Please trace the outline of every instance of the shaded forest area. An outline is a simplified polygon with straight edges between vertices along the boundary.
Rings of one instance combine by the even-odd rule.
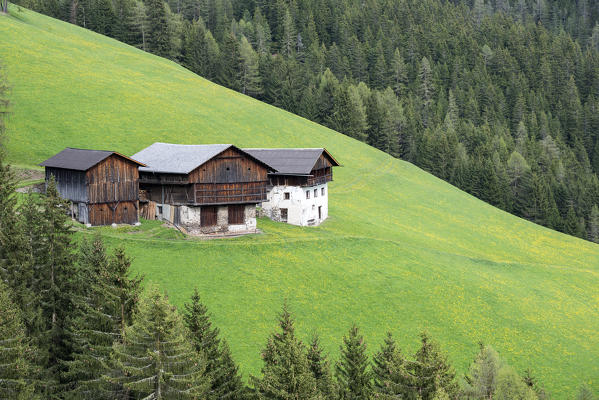
[[[161,56],[170,58],[208,79],[317,122],[411,162],[491,204],[539,224],[599,243],[599,42],[599,2],[594,0],[565,1],[529,0],[456,1],[428,0],[252,0],[49,0],[19,0],[19,4],[102,33]]]

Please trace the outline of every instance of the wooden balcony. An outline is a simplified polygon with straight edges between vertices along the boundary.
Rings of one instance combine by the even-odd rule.
[[[319,176],[308,177],[307,182],[301,186],[314,186],[327,183],[328,182],[332,181],[332,173],[328,174],[327,174]]]
[[[247,203],[258,203],[267,200],[267,187],[268,181],[260,181],[258,182],[224,183],[199,183],[194,185],[194,197],[193,201],[197,205],[224,204]]]

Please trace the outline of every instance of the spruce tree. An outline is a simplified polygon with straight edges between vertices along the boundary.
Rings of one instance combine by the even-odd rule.
[[[19,309],[12,301],[11,289],[0,280],[0,394],[0,398],[22,400],[37,398],[32,380],[36,372],[33,366],[34,352],[33,348],[29,345],[24,326],[21,320],[21,313]]]
[[[366,350],[366,345],[364,339],[360,333],[358,327],[354,324],[349,331],[348,335],[343,337],[343,344],[340,348],[341,356],[335,367],[335,374],[339,390],[339,395],[341,399],[350,400],[363,400],[370,399],[372,395],[372,391],[371,374],[369,370],[369,362]]]
[[[210,398],[219,399],[242,399],[244,394],[244,387],[236,365],[232,357],[227,343],[220,340],[218,328],[212,326],[207,308],[202,302],[196,287],[189,303],[184,304],[183,319],[188,331],[191,343],[196,352],[206,357],[206,365],[205,372],[211,381],[211,391]]]
[[[591,212],[589,217],[588,228],[588,239],[596,243],[599,243],[599,209],[595,203],[591,208]]]
[[[207,53],[205,38],[205,31],[202,21],[186,22],[183,25],[181,52],[181,64],[198,75],[205,76],[207,69],[208,60],[206,59]]]
[[[412,377],[407,369],[408,363],[401,352],[396,346],[395,340],[389,331],[380,350],[373,357],[372,374],[373,372],[373,389],[377,396],[381,398],[396,398],[400,396],[407,399],[411,393],[411,387]]]
[[[70,395],[74,398],[105,399],[113,398],[117,387],[111,387],[102,377],[110,372],[109,358],[114,342],[119,339],[127,322],[131,317],[131,308],[136,301],[139,280],[128,278],[128,265],[124,263],[122,250],[118,250],[116,256],[112,259],[107,256],[101,236],[97,235],[91,242],[85,239],[81,242],[79,254],[79,273],[77,277],[78,286],[87,288],[77,303],[79,313],[74,319],[70,328],[74,334],[73,360],[66,362],[68,369],[65,376],[73,385]]]
[[[11,289],[14,303],[22,312],[21,316],[26,329],[26,334],[31,334],[35,327],[39,322],[39,308],[34,306],[37,295],[32,289],[33,279],[32,259],[30,245],[25,232],[25,226],[20,208],[17,204],[17,199],[15,190],[18,182],[15,172],[6,161],[6,154],[4,148],[4,136],[5,130],[4,119],[8,111],[8,87],[3,78],[3,72],[0,66],[0,280],[6,283]]]
[[[64,383],[65,361],[71,360],[73,348],[73,338],[69,328],[69,321],[75,316],[76,308],[75,302],[81,292],[73,277],[77,275],[76,260],[72,240],[73,232],[70,219],[66,213],[70,204],[61,198],[56,188],[54,177],[52,177],[47,185],[46,194],[38,201],[31,196],[24,212],[33,260],[33,282],[32,289],[39,295],[31,306],[41,310],[41,321],[38,332],[33,333],[34,338],[45,356],[44,368],[49,380],[60,384],[52,390],[65,390],[60,385]]]
[[[220,346],[220,354],[218,370],[212,376],[211,387],[213,388],[210,396],[219,399],[241,400],[247,398],[247,391],[240,374],[239,369],[232,356],[228,343],[223,339]]]
[[[259,96],[263,91],[261,82],[261,78],[259,74],[258,56],[245,36],[242,36],[239,47],[239,51],[241,59],[240,84],[240,89],[241,93],[254,97]]]
[[[328,358],[321,347],[319,337],[315,332],[308,347],[307,356],[310,370],[316,381],[317,387],[321,395],[326,399],[334,398],[335,394],[335,388],[332,377],[330,365]]]
[[[285,302],[285,304],[279,318],[280,332],[273,333],[269,338],[266,346],[262,353],[262,357],[264,364],[262,368],[262,378],[250,377],[259,399],[295,399],[302,400],[317,399],[319,395],[315,378],[312,374],[306,354],[306,349],[303,343],[295,335],[294,321]]]
[[[197,354],[187,340],[183,323],[175,308],[168,303],[168,298],[155,286],[149,286],[140,300],[138,312],[134,316],[133,324],[125,329],[122,341],[114,343],[112,357],[114,372],[106,380],[113,384],[122,385],[129,398],[176,399],[205,399],[208,395],[210,382],[204,371],[206,361]]]
[[[226,34],[226,36],[220,52],[221,57],[217,75],[216,78],[216,82],[234,90],[239,90],[240,86],[240,77],[242,68],[241,61],[242,60],[239,49],[239,44],[233,33]]]
[[[163,0],[146,0],[145,5],[147,14],[148,30],[148,37],[147,41],[148,45],[148,50],[154,54],[163,57],[170,58],[173,53],[173,47],[172,36],[169,18],[169,13],[166,5]]]
[[[448,361],[446,355],[441,352],[439,345],[436,341],[432,340],[427,333],[421,333],[421,346],[415,355],[412,368],[415,381],[414,387],[417,395],[424,400],[429,400],[434,398],[435,394],[441,389],[451,398],[456,397],[458,390],[458,385],[455,379],[455,371]]]

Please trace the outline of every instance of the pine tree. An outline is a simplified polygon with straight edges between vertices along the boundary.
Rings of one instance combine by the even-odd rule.
[[[25,231],[21,210],[18,206],[15,190],[17,185],[17,178],[12,168],[6,162],[6,154],[4,150],[4,136],[5,130],[4,119],[8,112],[9,103],[8,96],[9,89],[3,75],[3,71],[0,66],[0,281],[4,282],[12,289],[14,303],[22,312],[21,316],[26,329],[26,334],[31,334],[34,328],[39,322],[39,308],[34,306],[37,295],[32,288],[33,276],[31,252]]]
[[[146,41],[148,45],[148,50],[154,54],[159,56],[168,58],[172,57],[173,51],[173,46],[171,28],[169,25],[169,13],[167,9],[167,5],[161,0],[146,0],[145,4],[146,6],[148,29],[148,37]]]
[[[400,351],[396,346],[395,340],[389,331],[381,348],[373,357],[372,369],[373,379],[373,384],[374,392],[384,396],[404,396],[408,393],[406,389],[408,383],[406,367],[406,361]]]
[[[268,339],[266,347],[262,352],[262,357],[264,364],[262,371],[262,378],[251,377],[251,379],[259,399],[298,399],[306,400],[318,398],[318,391],[316,381],[311,372],[304,345],[295,335],[294,321],[285,303],[279,318],[280,332],[273,333]]]
[[[423,114],[423,123],[425,127],[428,126],[431,111],[430,109],[433,102],[433,98],[435,90],[433,81],[432,70],[429,60],[425,57],[422,57],[419,75],[420,84],[419,93],[422,102]]]
[[[407,71],[407,67],[401,54],[398,48],[396,48],[394,54],[392,62],[393,89],[397,96],[400,96],[404,95],[407,89],[408,80]]]
[[[219,367],[216,374],[212,375],[211,387],[213,388],[210,395],[217,399],[221,399],[242,400],[246,398],[247,390],[241,378],[238,367],[233,359],[230,349],[226,340],[222,340],[219,351],[220,355],[219,362]]]
[[[599,209],[596,204],[592,206],[588,224],[588,240],[592,241],[599,244]]]
[[[317,387],[322,397],[326,399],[334,398],[335,393],[335,389],[331,373],[330,364],[326,355],[321,347],[319,336],[314,332],[308,349],[307,356],[310,370],[316,382]]]
[[[77,277],[78,286],[87,288],[77,303],[79,313],[70,328],[74,333],[74,343],[73,360],[66,362],[68,369],[64,376],[75,384],[70,394],[75,398],[106,399],[113,398],[119,387],[113,387],[100,378],[110,372],[109,358],[114,342],[120,339],[126,324],[131,322],[133,307],[136,302],[141,279],[128,277],[129,261],[121,249],[117,249],[113,257],[107,256],[101,236],[97,235],[91,243],[85,239],[81,242],[79,256],[79,273]]]
[[[20,318],[21,312],[11,299],[11,290],[0,279],[0,325],[0,398],[22,400],[37,398],[35,394],[32,379],[35,372],[32,362],[34,357],[33,348],[29,345],[24,326]]]
[[[363,400],[370,399],[372,395],[371,373],[368,369],[369,365],[369,361],[366,351],[366,345],[363,338],[360,334],[358,327],[354,324],[351,328],[347,336],[344,336],[343,341],[344,344],[340,347],[341,357],[335,368],[335,374],[339,389],[340,399],[357,400]]]
[[[455,372],[445,356],[441,351],[438,343],[431,339],[427,333],[421,333],[421,346],[415,355],[415,360],[413,364],[413,374],[415,378],[415,385],[416,393],[424,400],[433,399],[436,393],[441,389],[451,398],[456,397],[458,390],[458,386],[455,380]]]
[[[114,344],[112,358],[115,371],[107,380],[112,383],[122,385],[130,398],[175,399],[188,399],[207,398],[210,382],[204,372],[205,360],[198,356],[186,339],[184,326],[175,308],[169,304],[166,296],[161,293],[157,287],[151,285],[140,299],[138,312],[134,316],[133,324],[125,329],[122,341]]]
[[[198,75],[206,76],[208,60],[206,59],[207,53],[205,38],[205,29],[203,25],[200,21],[195,21],[191,22],[185,22],[183,26],[183,33],[181,49],[181,64]]]
[[[241,61],[242,60],[239,49],[239,45],[235,37],[231,32],[226,36],[220,52],[221,58],[217,77],[217,82],[227,87],[238,91],[240,87],[240,77],[242,68]]]
[[[245,36],[242,36],[239,47],[239,51],[241,59],[240,84],[240,89],[241,93],[254,97],[259,96],[263,91],[261,83],[261,78],[259,72],[258,56]]]
[[[76,306],[74,302],[80,292],[73,279],[77,272],[72,241],[73,230],[67,212],[70,204],[61,198],[56,188],[53,176],[47,185],[46,194],[40,201],[30,200],[24,212],[33,259],[33,281],[32,290],[39,295],[32,307],[41,309],[41,325],[38,332],[33,333],[34,338],[45,355],[45,371],[48,375],[48,380],[53,380],[60,384],[65,383],[62,375],[65,371],[65,361],[71,360],[73,348],[73,335],[68,329],[70,319],[74,317]],[[63,390],[60,386],[53,390]]]
[[[198,354],[203,354],[206,358],[206,363],[205,374],[211,379],[211,392],[210,397],[217,399],[238,399],[243,397],[244,391],[244,387],[238,372],[238,368],[233,361],[228,345],[220,340],[218,328],[213,327],[206,307],[202,302],[196,287],[189,303],[184,304],[183,319],[188,331],[192,346]]]

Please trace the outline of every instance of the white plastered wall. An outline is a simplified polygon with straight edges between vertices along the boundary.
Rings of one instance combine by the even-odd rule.
[[[275,221],[284,222],[281,216],[281,209],[287,209],[287,223],[301,226],[318,225],[328,217],[328,185],[326,184],[304,187],[296,186],[274,186],[269,192],[267,196],[267,201],[262,203],[262,208],[265,214]],[[285,193],[289,193],[289,199],[285,199]],[[306,192],[310,193],[309,198],[306,197]],[[321,193],[324,188],[324,195]],[[320,208],[320,219],[319,216],[319,206]]]

